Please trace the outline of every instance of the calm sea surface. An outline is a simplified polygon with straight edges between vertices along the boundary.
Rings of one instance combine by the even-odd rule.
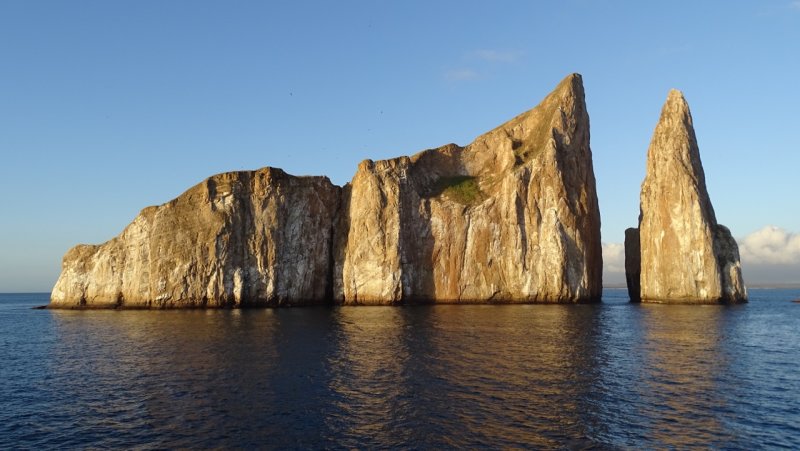
[[[149,311],[32,311],[31,306],[46,304],[48,294],[0,294],[0,448],[373,448],[511,447],[581,449],[652,448],[800,448],[800,305],[789,301],[800,297],[800,290],[751,290],[751,303],[741,306],[673,306],[628,304],[625,290],[606,290],[602,305],[452,306],[303,308],[272,310]]]

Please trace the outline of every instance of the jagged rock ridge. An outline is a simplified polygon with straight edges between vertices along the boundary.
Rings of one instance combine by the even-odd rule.
[[[452,144],[407,157],[375,162],[368,160],[361,163],[351,183],[344,190],[342,225],[337,229],[335,298],[346,304],[390,304],[412,301],[481,302],[584,302],[600,299],[602,262],[600,236],[600,219],[589,142],[589,125],[581,77],[573,73],[536,107],[478,138],[465,148]]]
[[[599,214],[589,141],[589,122],[580,75],[569,75],[540,105],[483,135],[464,148],[453,144],[390,160],[361,162],[351,183],[340,189],[323,177],[292,177],[277,169],[222,174],[209,178],[169,203],[145,209],[119,236],[99,246],[77,246],[66,254],[61,275],[53,290],[51,306],[193,307],[300,304],[326,302],[353,304],[389,304],[424,301],[447,302],[584,302],[600,300],[602,263]]]
[[[688,105],[680,91],[671,90],[663,109],[648,151],[646,176],[641,191],[639,228],[626,230],[626,275],[631,299],[652,302],[708,303],[725,302],[744,302],[748,298],[742,278],[738,247],[729,230],[718,223],[708,194],[691,115]]]

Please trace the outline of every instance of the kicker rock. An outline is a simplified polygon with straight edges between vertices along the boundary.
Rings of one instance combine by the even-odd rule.
[[[465,148],[452,144],[407,157],[375,162],[368,160],[361,163],[351,183],[345,187],[335,249],[334,297],[343,304],[393,304],[405,302],[584,302],[600,300],[602,263],[599,213],[589,140],[589,123],[581,77],[573,73],[536,107],[478,138]]]
[[[626,276],[632,301],[675,303],[691,303],[746,302],[747,296],[742,277],[738,246],[727,228],[718,224],[708,193],[689,107],[680,91],[671,90],[664,106],[648,150],[646,176],[641,189],[639,228],[626,230]]]
[[[331,253],[333,227],[339,206],[341,190],[324,177],[293,177],[278,169],[265,168],[257,171],[225,173],[211,177],[169,203],[144,209],[120,235],[102,245],[78,245],[65,255],[60,276],[51,294],[51,307],[199,307],[320,303],[330,298],[332,268]]]

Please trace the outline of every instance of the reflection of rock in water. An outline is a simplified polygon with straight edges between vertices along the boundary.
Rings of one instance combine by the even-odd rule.
[[[786,291],[772,299],[760,291],[757,302],[744,306],[678,306],[623,303],[573,306],[545,305],[380,307],[264,310],[35,312],[1,316],[14,346],[1,347],[6,382],[0,392],[7,401],[0,415],[0,445],[19,440],[45,447],[125,448],[134,445],[149,448],[396,448],[605,448],[666,449],[716,448],[757,449],[763,447],[798,449],[796,394],[800,391],[797,307],[787,304],[799,293]],[[34,321],[18,327],[15,320],[34,316]],[[26,370],[34,376],[14,377]]]
[[[414,411],[417,404],[425,401],[419,397],[408,365],[415,365],[405,335],[410,328],[405,310],[386,307],[365,308],[338,308],[333,316],[332,353],[325,360],[332,377],[328,383],[328,389],[332,394],[334,407],[326,422],[331,430],[340,431],[345,438],[361,437],[361,442],[353,442],[352,448],[365,447],[365,443],[374,443],[376,447],[388,443],[410,443],[414,431],[403,424],[409,421],[409,413]]]
[[[432,448],[445,448],[514,443],[542,447],[561,446],[564,437],[582,437],[597,436],[603,425],[597,418],[597,405],[593,399],[600,381],[602,366],[597,360],[600,325],[596,306],[569,308],[561,306],[538,306],[525,310],[511,306],[430,306],[404,309],[337,309],[337,340],[342,344],[330,360],[331,368],[337,374],[330,387],[340,401],[341,415],[334,419],[336,426],[354,437],[360,434],[361,441],[345,442],[343,446],[364,446],[368,447],[386,442],[423,443]],[[424,431],[450,429],[456,424],[463,434],[429,435]]]
[[[701,309],[689,306],[655,306],[642,307],[643,335],[636,347],[642,355],[642,378],[636,386],[636,406],[645,424],[651,425],[648,434],[654,448],[670,448],[715,447],[714,443],[722,445],[734,438],[719,418],[719,413],[726,409],[725,387],[716,386],[728,370],[727,355],[721,345],[724,339],[720,334],[720,322],[725,312],[725,306],[714,306]]]

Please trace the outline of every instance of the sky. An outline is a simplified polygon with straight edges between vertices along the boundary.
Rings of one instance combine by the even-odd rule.
[[[345,1],[335,2],[201,1],[3,1],[0,5],[0,187],[0,292],[49,292],[58,277],[62,255],[76,243],[101,243],[118,234],[146,206],[167,202],[211,174],[273,165],[296,175],[328,175],[335,184],[348,183],[361,159],[388,159],[453,142],[462,145],[538,103],[564,76],[578,71],[583,77],[591,123],[591,143],[602,221],[606,283],[621,283],[623,229],[636,225],[648,144],[670,87],[683,90],[692,111],[708,188],[719,222],[728,226],[739,242],[747,284],[800,283],[800,214],[797,185],[800,151],[800,1],[499,1]]]

